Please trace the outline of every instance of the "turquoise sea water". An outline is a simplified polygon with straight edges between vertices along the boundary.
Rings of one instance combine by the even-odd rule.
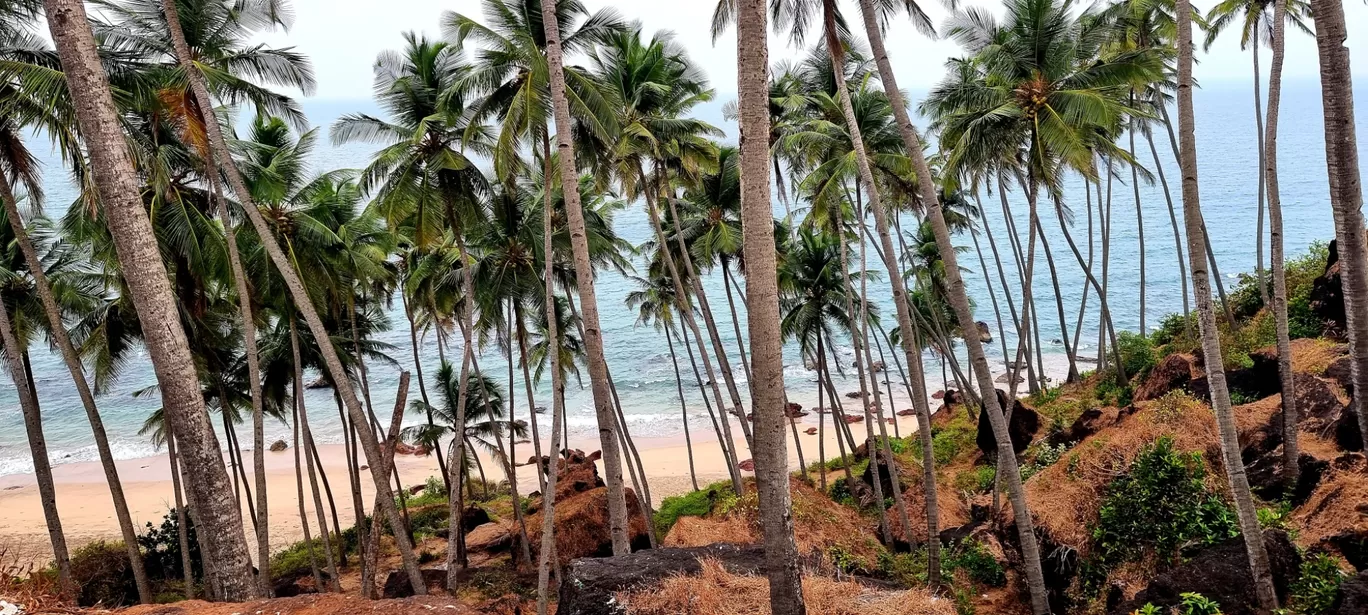
[[[1209,83],[1195,94],[1203,208],[1226,286],[1233,286],[1236,274],[1254,270],[1257,172],[1252,98],[1247,81]],[[597,288],[606,350],[632,432],[640,436],[668,436],[681,432],[681,418],[671,363],[661,332],[635,325],[635,314],[621,302],[633,283],[614,272],[602,272]],[[1319,84],[1312,79],[1285,83],[1279,154],[1287,252],[1295,256],[1312,243],[1334,237],[1327,193]],[[55,464],[96,459],[87,421],[60,358],[38,349],[32,355],[49,451]],[[1109,303],[1118,326],[1133,330],[1139,327],[1140,249],[1129,170],[1122,170],[1113,187]],[[1182,300],[1172,232],[1163,195],[1157,183],[1140,185],[1146,260],[1146,324],[1152,329],[1164,314],[1181,310]],[[136,431],[159,401],[131,395],[156,382],[145,353],[139,353],[120,380],[98,402],[118,458],[154,455],[154,447]],[[32,465],[12,382],[0,377],[0,475],[32,471]],[[380,335],[399,366],[371,365],[371,386],[375,404],[383,413],[392,406],[399,369],[413,369],[407,326],[396,301],[392,330]],[[1071,331],[1086,280],[1064,241],[1052,211],[1042,210],[1043,223],[1055,257]],[[1064,347],[1048,342],[1061,336],[1044,258],[1037,264],[1034,283],[1047,363],[1061,364]],[[970,238],[962,235],[956,242],[968,248],[960,257],[979,320],[987,321],[998,337],[991,304]],[[314,162],[314,171],[364,166],[373,148],[365,144],[334,148],[322,137]],[[315,390],[307,392],[315,436],[326,443],[341,440],[331,391]],[[744,382],[720,275],[712,275],[705,284],[738,381]],[[786,350],[786,385],[794,402],[815,405],[815,382],[792,344]],[[375,110],[370,101],[305,101],[306,112],[325,138],[328,125],[342,113]],[[591,394],[571,384],[567,397],[573,435],[590,436],[594,425]],[[1085,252],[1088,229],[1082,182],[1070,181],[1063,196],[1075,219],[1070,232]],[[55,216],[71,202],[73,194],[63,169],[48,162],[48,214]],[[642,207],[633,204],[616,219],[618,233],[636,245],[652,235]],[[690,373],[684,386],[692,429],[712,432]],[[1080,355],[1096,355],[1097,300],[1092,296],[1084,320]],[[1179,199],[1178,175],[1165,134],[1156,133],[1156,142],[1175,200]],[[996,195],[983,199],[999,248],[1007,249],[1002,215]],[[507,366],[498,350],[488,349],[480,363],[487,373],[507,386]],[[426,374],[435,372],[438,362],[435,338],[429,336],[419,344]],[[1027,227],[1024,196],[1008,193],[1023,243]],[[701,110],[699,115],[725,128],[734,140],[735,128],[721,118],[720,103]],[[1368,104],[1358,105],[1361,158],[1368,160],[1368,138],[1362,129],[1368,122]],[[939,362],[928,354],[925,362],[930,392],[941,388]],[[268,422],[267,441],[289,438],[286,424]],[[892,309],[885,284],[873,290],[892,324]],[[527,419],[520,369],[517,376],[517,415]],[[1002,339],[988,346],[994,365],[1001,366]],[[1146,167],[1153,167],[1145,142],[1138,140],[1138,157]],[[550,385],[537,387],[538,405],[545,405]],[[1368,100],[1368,84],[1359,82],[1358,100]],[[1007,349],[1014,351],[1016,341],[1008,323]],[[847,362],[852,352],[845,345],[837,350]],[[1007,276],[1013,280],[1015,267],[1006,259]],[[745,336],[744,307],[738,300],[742,329]],[[854,387],[853,381],[837,388],[843,392]],[[994,273],[993,287],[1002,292]],[[776,200],[776,215],[784,215]]]

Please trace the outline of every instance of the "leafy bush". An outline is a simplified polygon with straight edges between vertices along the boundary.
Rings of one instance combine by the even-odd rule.
[[[72,577],[79,589],[78,602],[81,606],[92,606],[117,607],[138,604],[138,593],[125,545],[122,541],[101,541],[90,542],[72,552],[70,558]]]
[[[1150,335],[1150,341],[1156,346],[1166,346],[1166,354],[1177,352],[1188,352],[1197,348],[1197,340],[1187,334],[1190,330],[1195,337],[1198,329],[1197,316],[1195,310],[1186,317],[1180,313],[1171,313],[1161,319],[1158,329]]]
[[[1170,561],[1181,547],[1188,544],[1212,544],[1239,535],[1233,509],[1205,485],[1206,469],[1200,454],[1175,451],[1172,437],[1163,437],[1139,453],[1126,473],[1113,480],[1107,487],[1092,538],[1093,544],[1092,555],[1088,563],[1090,582],[1099,583],[1112,568],[1122,563],[1139,559],[1147,549],[1152,549],[1162,561]]]
[[[179,523],[174,509],[165,515],[160,526],[154,527],[151,522],[147,522],[145,532],[136,539],[144,556],[145,568],[150,579],[162,579],[170,581],[182,581],[184,577],[183,562],[179,537]],[[202,561],[195,525],[192,515],[186,514],[186,525],[191,564],[195,580],[203,579]]]
[[[278,580],[285,579],[298,578],[312,573],[310,557],[310,549],[321,572],[325,572],[326,562],[326,554],[320,537],[315,537],[308,541],[299,541],[272,555],[270,561],[270,568],[273,578]],[[335,550],[334,556],[340,558],[340,545],[334,540],[332,545]]]
[[[730,481],[719,481],[701,490],[691,492],[684,495],[667,497],[661,503],[654,517],[654,521],[658,536],[664,537],[681,516],[702,516],[711,512],[720,492],[732,492],[732,487]]]
[[[1319,554],[1303,560],[1297,580],[1290,587],[1289,605],[1293,611],[1302,615],[1321,615],[1330,612],[1339,594],[1340,585],[1346,576],[1334,559],[1324,554]]]
[[[966,539],[955,548],[947,553],[943,567],[952,571],[956,569],[964,570],[975,582],[992,587],[1002,587],[1006,585],[1006,575],[1003,567],[981,542],[971,539]]]
[[[1179,607],[1179,612],[1183,615],[1221,615],[1220,605],[1214,601],[1194,592],[1185,592],[1180,595],[1181,601]]]
[[[995,467],[991,465],[982,465],[955,475],[953,485],[956,490],[972,493],[984,493],[992,490],[996,477]]]
[[[1152,342],[1143,335],[1126,331],[1121,331],[1118,336],[1118,344],[1126,375],[1131,378],[1142,376],[1158,361]]]
[[[1029,446],[1025,453],[1026,462],[1021,467],[1020,472],[1023,482],[1061,459],[1069,447],[1065,442],[1057,445],[1052,445],[1044,441],[1040,441]]]
[[[411,508],[415,508],[429,506],[435,504],[448,502],[447,491],[444,483],[440,477],[433,476],[427,479],[424,489],[415,495],[406,497],[406,503]],[[397,499],[395,505],[400,505]]]

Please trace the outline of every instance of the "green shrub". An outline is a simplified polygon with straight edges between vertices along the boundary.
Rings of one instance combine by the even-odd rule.
[[[1006,585],[1006,575],[1003,567],[981,542],[971,539],[966,539],[955,548],[948,552],[943,567],[952,571],[957,569],[965,571],[971,579],[978,583],[992,587],[1002,587]]]
[[[1339,594],[1340,585],[1346,576],[1334,559],[1324,554],[1319,554],[1303,560],[1297,580],[1290,587],[1289,605],[1293,612],[1303,615],[1321,615],[1330,612]]]
[[[443,503],[426,506],[421,508],[409,508],[409,520],[414,536],[419,538],[436,535],[439,530],[449,528],[450,510],[449,504]]]
[[[308,541],[299,541],[282,550],[272,554],[270,561],[270,568],[273,578],[278,580],[283,579],[298,578],[312,573],[310,554],[311,549],[317,565],[321,572],[325,572],[326,564],[326,555],[321,537],[315,537]],[[339,544],[333,540],[334,556],[340,558]]]
[[[174,509],[165,515],[160,526],[153,526],[151,522],[147,522],[145,532],[136,539],[144,556],[145,568],[150,579],[160,579],[170,581],[183,581],[184,577],[183,561],[179,536],[179,523]],[[192,515],[186,514],[186,526],[189,551],[194,580],[203,579],[202,561],[195,524]]]
[[[1026,480],[1060,460],[1068,449],[1068,444],[1064,443],[1052,445],[1044,441],[1040,441],[1029,446],[1025,453],[1026,462],[1020,467],[1021,480]]]
[[[952,483],[954,488],[960,491],[972,493],[984,493],[992,490],[996,477],[995,467],[991,465],[982,465],[960,473],[955,476]]]
[[[407,504],[410,508],[415,508],[429,506],[435,504],[448,502],[447,491],[444,483],[441,478],[433,476],[427,479],[424,489],[415,495],[407,496],[405,500]],[[396,505],[400,504],[396,499]]]
[[[90,542],[70,554],[71,576],[79,588],[78,603],[82,606],[94,606],[99,605],[110,608],[138,604],[138,593],[125,545],[122,541],[101,541]]]
[[[1180,595],[1181,601],[1179,607],[1179,612],[1183,615],[1221,615],[1220,605],[1212,600],[1205,597],[1198,593],[1190,592],[1185,592]]]
[[[684,495],[667,497],[661,503],[654,517],[657,536],[662,537],[666,536],[680,516],[703,516],[711,512],[720,491],[731,492],[732,488],[730,481],[720,481],[700,490],[691,492]]]
[[[1151,341],[1143,335],[1122,330],[1118,335],[1118,344],[1126,375],[1131,378],[1142,376],[1158,361]]]
[[[1125,474],[1114,479],[1107,487],[1092,536],[1093,546],[1088,568],[1087,582],[1094,588],[1116,565],[1139,559],[1146,550],[1153,550],[1162,561],[1169,562],[1183,545],[1216,543],[1239,535],[1233,509],[1205,486],[1206,469],[1199,452],[1183,453],[1175,450],[1172,438],[1166,436],[1141,451]]]

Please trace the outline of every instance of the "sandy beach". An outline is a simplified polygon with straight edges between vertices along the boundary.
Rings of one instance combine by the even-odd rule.
[[[70,463],[54,466],[57,503],[69,547],[73,549],[92,541],[121,538],[104,475],[98,463]],[[51,552],[38,491],[33,474],[0,475],[0,551],[6,561],[42,563],[50,560]],[[168,457],[164,455],[116,462],[134,523],[142,531],[147,523],[159,524],[174,502]],[[303,538],[298,511],[293,450],[266,453],[270,532],[273,549],[283,548]],[[693,490],[687,444],[682,434],[676,437],[635,439],[654,502]],[[343,445],[319,445],[319,453],[332,486],[341,526],[346,527],[353,522],[351,495],[346,479],[346,460]],[[704,433],[691,433],[695,472],[699,487],[728,478],[727,469],[711,428]],[[436,457],[399,456],[396,461],[404,486],[419,484],[440,473]],[[816,413],[798,421],[799,441],[808,464],[817,458],[818,436],[802,433],[806,428],[818,426]],[[521,494],[526,494],[538,488],[531,466],[517,468]],[[840,456],[831,422],[827,420],[825,450],[828,459]],[[904,435],[916,432],[916,417],[898,417],[897,431]],[[481,457],[490,480],[504,480],[504,473],[487,457]],[[570,446],[587,451],[599,450],[598,442],[571,438]],[[742,460],[749,457],[736,420],[731,421]],[[790,468],[799,468],[797,451],[790,431],[788,441]],[[851,425],[857,444],[866,438],[864,423]],[[524,461],[533,454],[531,445],[521,445],[515,454]],[[369,511],[375,491],[363,484],[363,498]],[[899,410],[908,405],[905,395],[894,404]],[[251,453],[244,451],[250,477]],[[253,540],[249,521],[245,524],[249,542]],[[310,525],[317,520],[310,504]],[[247,520],[247,508],[244,501],[243,514]],[[887,425],[891,436],[895,426]]]

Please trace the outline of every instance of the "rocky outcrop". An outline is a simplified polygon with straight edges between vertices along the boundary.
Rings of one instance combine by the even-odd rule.
[[[613,553],[608,520],[608,500],[607,489],[599,476],[595,462],[602,456],[599,452],[587,455],[580,451],[571,451],[568,459],[561,459],[555,494],[555,515],[556,555],[563,565],[576,558],[609,556]],[[628,533],[633,549],[649,548],[646,521],[639,500],[633,490],[625,488],[629,522]],[[528,536],[541,536],[544,514],[537,514],[542,508],[542,498],[536,498],[529,503],[525,519]],[[535,540],[531,544],[534,557],[538,557],[540,542]]]
[[[284,451],[288,448],[288,444],[283,440],[277,440],[270,445],[269,450],[272,452],[279,452]]]
[[[726,570],[735,574],[750,575],[762,572],[764,568],[764,549],[759,546],[739,546],[727,544],[716,544],[703,547],[681,548],[661,548],[636,552],[625,556],[594,559],[576,559],[565,568],[565,577],[560,584],[559,601],[556,613],[563,615],[617,615],[621,613],[615,597],[616,592],[642,587],[648,587],[669,576],[682,574],[691,575],[701,572],[700,558],[711,558],[721,563]]]
[[[389,599],[410,597],[415,595],[413,591],[407,575],[403,570],[392,571],[386,578],[382,590],[382,598]],[[447,578],[447,570],[433,569],[421,569],[422,575],[429,593],[444,589]]]
[[[1146,378],[1135,390],[1133,398],[1136,402],[1157,399],[1173,390],[1180,389],[1186,390],[1195,373],[1195,360],[1192,355],[1184,354],[1170,354],[1153,367]]]
[[[977,321],[975,324],[978,335],[981,343],[991,343],[994,341],[989,327],[987,323],[982,321]]]
[[[1360,615],[1368,612],[1368,571],[1364,571],[1353,577],[1342,582],[1340,586],[1340,596],[1328,615]]]
[[[1008,428],[1014,450],[1018,454],[1024,451],[1032,441],[1040,426],[1039,415],[1032,409],[1026,406],[1018,399],[1009,401],[1005,392],[996,390],[999,406],[1005,414],[1010,408],[1010,420]],[[985,410],[980,409],[976,439],[979,449],[986,455],[996,454],[997,442]]]
[[[1132,599],[1109,609],[1113,615],[1129,614],[1149,603],[1162,608],[1179,605],[1182,593],[1195,592],[1217,602],[1225,615],[1256,615],[1258,602],[1254,592],[1246,550],[1242,538],[1236,538],[1191,554],[1179,565],[1159,574]],[[1299,570],[1302,558],[1284,531],[1265,531],[1264,539],[1276,591],[1281,601],[1286,598],[1289,584]]]
[[[1331,240],[1325,272],[1313,281],[1309,304],[1311,311],[1327,325],[1326,335],[1341,335],[1345,333],[1346,318],[1343,291],[1341,280],[1341,264],[1338,259],[1337,240]]]
[[[1133,406],[1128,409],[1119,409],[1114,407],[1092,408],[1083,411],[1077,419],[1067,429],[1051,434],[1048,440],[1051,445],[1057,446],[1078,443],[1102,430],[1115,424],[1134,410]]]

